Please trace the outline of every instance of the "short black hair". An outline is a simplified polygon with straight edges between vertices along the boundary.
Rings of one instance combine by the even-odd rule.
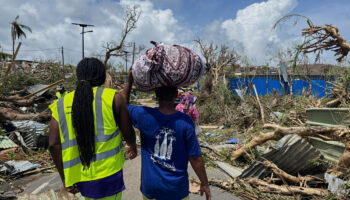
[[[158,100],[159,101],[170,101],[174,100],[177,96],[178,92],[178,90],[176,86],[164,86],[155,89],[155,93]]]

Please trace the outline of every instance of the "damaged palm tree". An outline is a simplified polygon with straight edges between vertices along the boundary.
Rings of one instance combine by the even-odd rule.
[[[280,24],[292,18],[296,18],[297,19],[301,18],[305,19],[309,27],[302,29],[302,35],[306,37],[303,43],[297,47],[296,60],[300,52],[305,53],[317,53],[316,59],[318,59],[320,54],[323,50],[331,50],[335,52],[335,56],[338,56],[337,61],[340,62],[347,56],[350,50],[350,44],[344,39],[340,33],[338,28],[331,24],[327,24],[323,26],[315,26],[309,18],[305,16],[298,14],[290,14],[285,16],[280,19],[274,24],[273,29],[274,29]],[[294,24],[296,24],[296,20]]]
[[[303,30],[302,34],[307,37],[308,41],[302,48],[301,51],[305,53],[313,53],[322,50],[331,50],[335,52],[335,56],[340,56],[336,59],[339,63],[340,62],[344,59],[343,58],[347,56],[349,51],[350,51],[350,44],[346,42],[346,41],[341,35],[339,32],[338,28],[331,24],[327,24],[323,26],[314,26],[308,22],[309,26],[310,27],[303,29]]]

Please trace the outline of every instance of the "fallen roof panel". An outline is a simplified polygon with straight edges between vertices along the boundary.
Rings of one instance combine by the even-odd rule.
[[[10,139],[6,136],[0,136],[0,149],[4,149],[13,148],[17,147],[19,145],[16,144]]]
[[[240,177],[244,178],[253,177],[259,178],[263,178],[270,174],[268,168],[260,163],[265,159],[271,161],[277,165],[281,169],[288,173],[293,175],[297,175],[300,171],[308,169],[312,164],[310,161],[320,158],[321,155],[319,151],[298,135],[287,135],[280,140],[274,147],[271,151],[262,156],[262,158],[255,162],[248,168],[244,171]]]

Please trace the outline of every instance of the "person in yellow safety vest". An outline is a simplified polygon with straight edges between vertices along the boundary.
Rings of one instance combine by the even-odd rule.
[[[62,83],[58,85],[56,89],[57,90],[56,95],[57,98],[59,99],[63,97],[67,94],[67,91],[65,89],[63,84]]]
[[[79,191],[86,199],[102,199],[106,200],[111,199],[121,200],[121,193],[125,188],[123,180],[123,174],[124,154],[122,146],[122,139],[123,137],[129,147],[126,149],[128,157],[132,159],[136,157],[137,153],[135,132],[132,127],[125,101],[122,95],[118,94],[112,89],[99,87],[105,82],[106,75],[106,71],[102,62],[95,58],[85,58],[79,62],[76,71],[78,81],[76,90],[66,95],[49,106],[52,112],[52,118],[50,123],[49,142],[49,149],[65,188],[68,192],[75,193]]]

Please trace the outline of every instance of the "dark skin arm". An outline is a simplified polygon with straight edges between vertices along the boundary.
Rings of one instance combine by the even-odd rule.
[[[50,122],[49,141],[49,150],[51,154],[52,158],[61,178],[61,179],[64,184],[64,175],[63,170],[62,153],[61,143],[59,133],[59,129],[57,121],[53,118],[52,117]]]
[[[121,131],[122,135],[128,146],[127,151],[127,153],[130,159],[134,159],[137,155],[136,136],[130,120],[129,114],[126,105],[125,100],[122,95],[118,94],[116,94],[114,100],[114,104],[117,116],[118,117],[119,127]]]
[[[133,81],[132,71],[131,68],[128,74],[128,82],[124,88],[123,89],[121,93],[121,94],[124,98],[126,102],[126,104],[129,104],[130,100],[130,95],[132,87]]]
[[[204,192],[206,196],[206,200],[211,200],[211,196],[209,187],[208,182],[208,180],[204,165],[204,163],[203,159],[201,155],[193,157],[189,157],[189,160],[191,165],[201,182],[200,189],[201,196],[202,196]]]

